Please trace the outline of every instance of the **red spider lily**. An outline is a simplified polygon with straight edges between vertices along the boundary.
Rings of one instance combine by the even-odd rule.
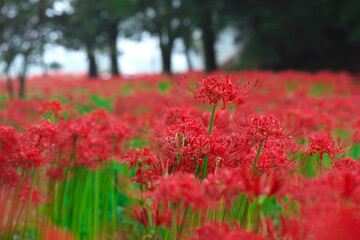
[[[164,168],[159,163],[159,161],[151,151],[148,147],[143,147],[142,149],[136,148],[135,149],[131,148],[129,153],[125,154],[121,161],[129,166],[127,170],[129,171],[132,167],[137,168],[135,172],[135,178],[132,179],[133,182],[139,183],[143,186],[145,186],[150,190],[152,190],[156,181],[162,176],[164,172]]]
[[[0,187],[0,230],[2,226],[2,224],[5,218],[5,214],[7,205],[5,201],[3,199],[4,194],[5,196],[9,194],[9,193],[4,190]]]
[[[46,176],[52,179],[60,181],[64,179],[65,179],[64,169],[65,168],[52,166],[48,168],[46,172]]]
[[[283,131],[279,120],[273,116],[261,114],[257,114],[251,118],[250,122],[246,122],[244,123],[240,121],[236,122],[236,128],[233,130],[244,136],[248,139],[257,142],[259,142],[264,139],[267,141],[271,140],[279,143],[285,145],[289,145],[294,146],[293,141],[292,135],[300,131],[303,125],[302,123],[298,124],[293,128],[286,131]]]
[[[13,127],[5,126],[0,126],[0,169],[7,166],[17,166],[14,164],[17,164],[19,160],[18,148],[19,144],[19,136],[15,129]]]
[[[184,204],[185,208],[192,206],[196,209],[203,209],[207,207],[208,201],[201,186],[198,181],[193,174],[187,174],[183,175],[179,174],[176,174],[172,176],[165,176],[161,178],[157,184],[154,192],[149,193],[149,197],[152,197],[156,202],[161,203],[173,203],[179,205],[182,203]]]
[[[146,229],[149,224],[150,220],[149,219],[149,214],[147,209],[145,206],[141,207],[140,206],[139,202],[136,202],[135,206],[132,206],[130,210],[125,209],[124,212],[145,226]]]
[[[28,128],[25,133],[23,137],[25,143],[29,145],[30,143],[32,146],[44,148],[51,147],[55,144],[58,143],[58,129],[57,125],[56,125],[49,120],[42,119],[37,123]]]
[[[115,142],[115,146],[118,147],[118,143],[122,143],[125,139],[126,138],[132,135],[133,134],[129,132],[131,132],[129,126],[125,121],[119,120],[112,120],[114,121],[110,121],[109,128],[109,134],[112,135]]]
[[[23,202],[31,200],[29,201],[33,204],[37,204],[48,203],[44,197],[41,194],[39,190],[34,188],[32,190],[31,185],[31,184],[29,181],[23,185],[21,189],[20,195],[18,197],[19,200]]]
[[[180,122],[184,122],[188,119],[193,119],[194,117],[194,112],[199,110],[195,109],[193,109],[192,106],[177,106],[175,107],[171,107],[167,108],[164,112],[163,120],[164,124],[168,126],[174,124],[179,121]]]
[[[360,202],[360,178],[357,171],[350,171],[335,171],[329,172],[324,176],[319,178],[311,179],[297,178],[296,181],[293,181],[291,186],[288,190],[289,195],[295,200],[299,202],[304,206],[313,206],[315,203],[324,204],[328,202],[338,201],[350,203],[359,204]]]
[[[354,132],[354,133],[352,137],[353,141],[358,144],[360,143],[360,128],[358,129]]]
[[[279,171],[271,175],[267,175],[257,176],[254,179],[251,175],[250,171],[246,170],[241,170],[241,178],[243,185],[243,192],[247,194],[251,199],[253,196],[257,197],[262,195],[273,196],[277,196],[279,197],[285,195],[288,186],[288,182],[287,182],[283,172]]]
[[[231,126],[232,120],[230,114],[230,112],[225,110],[217,110],[215,114],[214,121],[216,128],[219,129],[224,133],[230,132],[232,131]],[[209,125],[211,117],[211,112],[207,111],[205,113],[204,111],[201,117],[204,125],[207,129],[209,126]]]
[[[38,167],[43,166],[52,161],[53,157],[57,150],[59,141],[58,136],[58,130],[57,126],[52,123],[48,120],[42,120],[36,124],[32,125],[25,133],[20,136],[20,144],[18,147],[19,155],[21,158],[21,163],[25,168]]]
[[[121,144],[125,139],[126,137],[130,137],[130,133],[126,132],[128,128],[127,124],[119,120],[112,120],[106,112],[102,110],[98,110],[88,115],[82,117],[78,117],[75,121],[70,120],[60,123],[60,127],[63,131],[60,132],[61,138],[60,149],[68,160],[74,150],[76,153],[76,158],[73,163],[80,166],[87,166],[91,168],[95,168],[103,162],[108,162],[112,156],[121,154],[122,149]]]
[[[29,126],[29,124],[33,123],[37,121],[39,117],[38,114],[41,107],[39,102],[35,100],[12,99],[7,102],[4,114],[2,117],[1,122],[9,124],[10,123],[12,124],[11,125],[16,127],[25,128]]]
[[[133,82],[125,82],[133,89],[125,96],[118,96],[123,83],[88,83],[82,82],[62,83],[62,91],[71,90],[67,95],[70,118],[57,124],[44,120],[38,121],[41,102],[36,100],[0,102],[0,116],[2,122],[22,129],[18,131],[8,126],[0,126],[0,189],[6,191],[0,200],[16,198],[20,206],[32,196],[31,202],[44,202],[40,194],[46,184],[42,184],[43,176],[59,180],[63,179],[66,167],[83,166],[93,168],[102,167],[112,159],[122,155],[123,163],[136,168],[134,181],[141,185],[141,199],[145,202],[142,207],[134,205],[130,212],[148,227],[151,221],[152,227],[148,233],[157,235],[157,231],[171,225],[172,221],[171,212],[175,214],[175,231],[181,232],[180,236],[194,236],[195,231],[187,235],[186,230],[193,231],[185,219],[193,214],[192,210],[204,221],[213,217],[219,219],[217,212],[224,208],[224,222],[229,221],[227,229],[222,223],[208,228],[204,223],[201,235],[195,235],[199,239],[237,238],[251,239],[250,235],[238,235],[241,231],[231,223],[230,208],[238,196],[246,194],[250,200],[262,196],[276,197],[277,202],[286,201],[280,208],[283,215],[277,218],[278,208],[269,210],[270,216],[265,218],[268,239],[356,239],[360,213],[359,164],[357,160],[346,156],[344,144],[337,144],[340,140],[332,140],[332,135],[353,135],[355,142],[358,133],[360,108],[360,92],[350,76],[325,72],[313,74],[290,71],[278,73],[269,72],[241,72],[245,79],[254,79],[257,75],[266,80],[264,88],[258,94],[256,101],[250,101],[229,111],[223,110],[215,112],[215,121],[210,137],[208,131],[211,114],[207,111],[200,111],[193,104],[190,97],[175,96],[172,89],[165,94],[158,94],[157,84],[161,76],[145,77],[150,91],[144,90],[140,78],[135,78]],[[243,102],[240,96],[247,97],[252,93],[253,88],[247,93],[224,75],[220,77],[212,76],[203,80],[190,89],[197,99],[215,106],[222,103],[224,109],[229,103]],[[296,157],[307,150],[308,155],[319,154],[322,159],[326,152],[331,158],[332,169],[321,169],[321,177],[310,179],[301,177],[302,172],[295,173],[303,159]],[[88,93],[117,100],[114,113],[97,110],[79,117],[74,109],[93,108],[98,107],[88,98]],[[121,148],[127,147],[126,139],[136,136],[143,127],[150,135],[150,148],[132,149],[124,155]],[[303,133],[309,134],[311,140],[309,148],[303,151],[305,138],[297,142],[293,137],[299,121],[303,121]],[[196,167],[203,166],[205,155],[208,161],[206,178],[200,183]],[[37,83],[37,89],[46,94],[55,93],[55,88],[48,83]],[[60,114],[59,104],[50,101],[42,106]],[[234,120],[250,115],[248,124],[235,127]],[[259,232],[266,232],[263,215],[259,213]],[[250,205],[249,217],[255,204],[264,209],[263,197]],[[32,168],[37,168],[34,184],[30,180]],[[258,152],[254,177],[250,171]],[[314,94],[314,86],[326,84],[330,87],[316,88]],[[75,172],[69,171],[66,176],[77,177]],[[76,208],[70,201],[66,200],[65,205]],[[302,169],[311,171],[313,166],[309,165]],[[352,152],[356,158],[357,145]],[[252,224],[244,223],[249,229]],[[80,88],[85,89],[78,95]]]
[[[262,234],[257,234],[240,230],[235,229],[235,230],[231,229],[228,224],[224,223],[214,222],[209,222],[211,223],[207,223],[196,229],[197,236],[190,239],[195,240],[217,240],[221,239],[226,240],[235,240],[239,239],[256,240],[264,240],[266,239],[264,235]]]
[[[298,239],[300,240],[307,239],[308,235],[308,229],[307,229],[303,226],[302,225],[303,221],[302,220],[297,218],[291,219],[285,219],[284,215],[280,213],[280,217],[279,215],[281,225],[280,229],[276,229],[272,223],[271,224],[271,220],[269,217],[265,217],[266,228],[267,232],[267,238],[272,239],[270,240],[281,239]]]
[[[10,148],[16,144],[18,136],[16,131],[13,127],[9,126],[0,126],[0,132],[1,150],[2,150]]]
[[[299,168],[304,161],[306,157],[301,157],[295,158],[295,156],[291,157],[288,155],[298,152],[298,146],[295,141],[291,138],[286,138],[282,139],[267,139],[262,147],[256,167],[257,173],[266,172],[269,174],[277,170],[286,170],[293,171]],[[254,146],[258,147],[258,144]]]
[[[162,173],[161,169],[155,168],[145,168],[145,165],[143,165],[135,171],[135,177],[131,180],[134,182],[141,184],[142,186],[146,186],[148,189],[149,190],[154,190],[156,182],[162,175],[163,177],[163,171]]]
[[[141,148],[143,149],[135,148],[136,149],[130,148],[130,152],[126,153],[122,158],[122,162],[128,165],[129,165],[128,170],[129,170],[133,167],[140,167],[144,164],[149,165],[155,162],[155,157],[153,153],[151,152],[150,148],[145,147]]]
[[[256,164],[256,173],[266,172],[270,173],[278,169],[295,169],[299,167],[304,159],[295,159],[289,155],[298,152],[300,147],[291,135],[296,132],[301,128],[301,124],[291,130],[285,131],[282,130],[279,120],[272,116],[266,115],[255,115],[249,123],[241,124],[241,122],[237,123],[238,127],[233,130],[237,132],[236,140],[239,144],[233,147],[233,156],[241,156],[242,160],[242,164],[248,167],[253,165],[255,159],[260,149],[258,160]]]
[[[221,200],[223,197],[226,202],[229,206],[230,201],[233,197],[238,196],[244,191],[244,185],[240,175],[238,171],[232,169],[230,170],[226,169],[222,169],[215,174],[209,174],[206,178],[202,183],[205,192],[209,199],[216,202]]]
[[[311,157],[314,154],[318,153],[321,161],[322,159],[323,161],[323,156],[326,152],[333,162],[335,158],[340,155],[343,154],[343,150],[341,145],[333,142],[327,137],[312,137],[311,140],[310,147],[308,151],[308,153]]]
[[[337,160],[333,163],[333,167],[334,169],[343,170],[360,170],[360,163],[351,157],[345,157]]]
[[[307,235],[306,230],[305,228],[300,229],[300,222],[295,219],[290,219],[286,221],[286,220],[283,214],[280,215],[281,227],[281,236],[285,238],[287,237],[291,237],[293,239],[300,239],[300,236],[305,236]],[[301,235],[300,234],[301,231]]]
[[[150,210],[152,214],[152,224],[155,226],[159,226],[170,227],[172,220],[172,215],[174,214],[171,210],[169,204],[156,204],[156,203],[150,206]]]
[[[42,239],[45,240],[75,240],[76,238],[75,236],[68,231],[65,230],[55,226],[50,223],[47,223],[49,224],[45,224],[41,229],[38,230],[41,230],[43,234]]]
[[[248,130],[248,135],[251,136],[257,136],[263,138],[275,138],[282,137],[283,133],[279,120],[271,116],[270,116],[259,115],[252,118],[251,121],[250,125],[247,130]]]
[[[20,154],[23,160],[24,168],[30,168],[35,167],[37,168],[45,165],[48,163],[48,159],[43,156],[42,151],[42,150],[33,146],[21,146],[19,150],[20,150]]]
[[[42,109],[41,110],[41,114],[45,113],[47,111],[53,112],[56,118],[60,119],[64,119],[63,118],[59,116],[59,112],[63,110],[62,105],[61,107],[61,102],[58,100],[45,100],[41,105]]]
[[[270,115],[258,114],[252,117],[250,122],[245,128],[247,136],[251,138],[251,137],[255,137],[259,139],[275,139],[288,138],[292,135],[297,133],[301,129],[303,125],[302,123],[298,123],[294,128],[290,129],[287,131],[283,131],[279,120],[275,117]]]
[[[173,203],[178,205],[183,203],[185,207],[193,207],[196,209],[205,209],[211,205],[217,203],[223,199],[229,205],[234,197],[240,196],[242,194],[247,194],[250,198],[264,195],[271,196],[284,196],[288,186],[286,179],[283,175],[279,173],[275,175],[264,175],[252,179],[249,171],[234,169],[228,170],[224,169],[219,171],[215,174],[211,174],[200,184],[192,174],[186,174],[184,175],[176,174],[172,176],[165,176],[160,179],[153,191],[149,193],[149,197],[153,198],[158,203]]]
[[[344,206],[340,206],[334,209],[334,205],[325,211],[316,211],[316,210],[309,214],[306,219],[308,220],[307,224],[310,229],[310,237],[314,236],[318,240],[327,240],[346,239],[353,240],[357,239],[360,235],[360,225],[359,208],[349,208]]]
[[[322,177],[314,179],[306,179],[297,177],[291,181],[291,186],[288,187],[287,192],[291,199],[300,204],[300,217],[287,219],[282,215],[280,218],[282,231],[278,232],[271,226],[270,219],[266,221],[270,239],[357,239],[359,234],[357,230],[360,222],[359,214],[360,210],[358,206],[360,198],[360,191],[359,187],[360,179],[358,175],[358,171],[333,171]]]
[[[162,161],[166,161],[166,169],[172,172],[179,170],[186,172],[195,172],[195,167],[200,164],[201,166],[203,159],[203,155],[208,151],[207,136],[207,132],[200,123],[193,119],[186,119],[183,123],[179,121],[165,129],[157,140],[157,144],[155,147],[161,157]]]
[[[0,185],[1,187],[10,188],[15,188],[19,183],[20,175],[17,171],[17,168],[14,166],[9,166],[3,165],[1,166],[0,175]]]
[[[214,172],[216,168],[227,165],[229,161],[226,159],[227,153],[231,152],[232,146],[228,137],[220,133],[216,128],[212,131],[212,135],[208,137],[208,132],[205,126],[200,122],[191,118],[186,118],[183,123],[179,121],[161,130],[159,138],[154,139],[155,144],[153,148],[155,153],[162,164],[165,168],[164,171],[170,174],[177,172],[182,172],[195,173],[197,166],[202,166],[204,163],[204,156],[206,156],[208,160],[208,172]]]
[[[282,239],[295,239],[304,240],[308,239],[323,240],[327,240],[348,239],[353,240],[357,239],[360,233],[359,228],[360,224],[359,211],[358,207],[349,207],[337,202],[330,203],[321,203],[314,206],[307,206],[306,210],[302,212],[302,218],[285,219],[285,217],[281,216],[281,231],[275,236]]]
[[[237,169],[225,170],[227,169],[219,171],[215,174],[210,175],[204,180],[203,185],[206,195],[212,200],[216,202],[223,198],[229,204],[231,199],[242,194],[247,194],[249,198],[256,197],[264,195],[271,196],[281,196],[285,195],[287,188],[287,182],[285,176],[280,172],[276,174],[272,175],[268,175],[258,176],[254,179],[252,179],[250,170],[241,169]]]
[[[223,109],[225,109],[227,104],[233,102],[240,104],[243,103],[245,98],[249,96],[255,87],[259,84],[258,80],[250,84],[250,82],[243,87],[239,87],[238,84],[233,84],[230,76],[224,75],[215,76],[211,75],[206,78],[204,78],[196,83],[194,87],[185,84],[187,89],[193,93],[196,100],[203,101],[208,101],[210,105],[217,106],[218,102],[222,101],[223,105]],[[184,84],[182,81],[180,84]]]

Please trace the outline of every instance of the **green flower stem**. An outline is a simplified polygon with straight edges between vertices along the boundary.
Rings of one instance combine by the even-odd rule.
[[[15,193],[14,197],[15,201],[10,202],[10,209],[9,213],[15,212],[17,210],[15,209],[19,207],[19,201],[16,201],[19,197],[21,187],[26,174],[24,169],[21,173],[20,179],[15,190],[14,195]],[[5,239],[13,239],[13,235],[12,230],[13,222],[15,218],[16,217],[11,214],[9,214],[9,215],[5,229]],[[23,207],[22,205],[20,213],[19,211],[19,215],[23,214],[22,213]],[[16,230],[17,229],[14,229],[14,233]],[[7,202],[9,199],[8,197]],[[7,195],[10,196],[10,195],[11,194]],[[17,224],[18,223],[14,224],[17,225]]]
[[[238,206],[236,210],[236,212],[234,218],[235,220],[239,219],[240,214],[243,209],[245,205],[244,204],[246,203],[247,199],[245,194],[243,194],[240,198],[240,199],[234,202],[233,205],[234,206]]]
[[[208,137],[212,136],[211,135],[211,133],[213,126],[214,120],[216,107],[214,104],[212,108],[212,112],[209,128]],[[202,174],[202,179],[203,181],[206,177],[208,162],[208,157],[206,156],[204,156],[204,162]]]
[[[108,204],[109,198],[109,191],[111,191],[110,186],[111,188],[111,179],[110,181],[111,171],[110,166],[108,166],[108,168],[102,172],[102,175],[101,180],[105,180],[104,192],[103,192],[102,196],[104,196],[103,202],[101,208],[102,219],[101,226],[101,234],[103,239],[105,239],[106,234],[107,230],[108,209],[109,208]]]
[[[36,173],[36,167],[34,167],[32,175],[30,188],[30,192],[29,201],[28,199],[27,205],[25,217],[25,221],[24,228],[22,236],[22,239],[24,240],[26,236],[27,228],[28,223],[29,213],[31,210],[30,208],[32,200],[33,193],[34,187],[34,181]]]
[[[73,230],[78,234],[81,232],[82,222],[83,217],[83,213],[85,209],[85,203],[86,201],[89,181],[89,177],[87,175],[87,169],[81,169],[80,175],[81,181],[84,185],[81,187],[83,190],[83,194],[80,194],[78,191],[78,197],[80,197],[81,198],[76,201],[79,201],[76,211],[76,217],[74,217],[76,220],[74,222]]]
[[[65,226],[66,220],[66,212],[64,204],[65,206],[66,191],[68,183],[68,177],[72,161],[76,161],[76,152],[78,136],[76,136],[74,140],[74,141],[71,152],[67,167],[65,169],[65,177],[63,181],[62,182],[62,187],[59,191],[58,210],[58,214],[57,216],[59,217],[58,222],[63,226]]]
[[[258,233],[260,228],[261,209],[262,205],[259,202],[259,201],[258,197],[254,197],[254,211],[252,215],[253,217],[253,231],[256,233]]]
[[[181,239],[181,235],[184,228],[184,226],[187,218],[188,220],[189,216],[188,216],[190,212],[189,206],[184,212],[181,222],[179,229],[177,232],[177,239]]]
[[[93,232],[92,236],[97,236],[99,232],[99,209],[100,185],[101,178],[100,180],[99,171],[97,170],[95,171],[94,172],[94,191],[93,208],[92,224]]]
[[[259,147],[254,163],[253,164],[252,171],[251,175],[252,173],[252,179],[254,176],[255,168],[260,154],[262,147],[265,141],[265,138],[263,138]]]
[[[240,221],[240,225],[242,229],[246,229],[246,221],[248,216],[249,208],[249,201],[246,197],[245,202],[246,200],[244,209],[243,214]]]
[[[65,193],[68,197],[68,202],[67,206],[66,215],[67,216],[71,215],[72,217],[70,218],[64,216],[64,219],[68,218],[65,222],[66,226],[72,227],[73,230],[76,230],[73,228],[77,218],[76,216],[79,202],[78,199],[78,195],[79,197],[81,191],[80,184],[81,179],[79,179],[79,178],[81,172],[81,168],[77,167],[76,166],[74,170],[73,171],[74,176],[70,182],[69,191]]]
[[[119,196],[117,193],[116,183],[113,178],[111,180],[112,185],[110,193],[111,203],[111,231],[114,232],[116,231],[117,223],[117,212],[118,196]],[[115,166],[113,162],[110,162],[111,171],[110,171],[112,175],[116,175],[116,171]]]
[[[213,105],[211,118],[209,128],[208,136],[212,135],[211,134],[211,130],[212,132],[213,125],[215,114],[216,107],[217,106]]]

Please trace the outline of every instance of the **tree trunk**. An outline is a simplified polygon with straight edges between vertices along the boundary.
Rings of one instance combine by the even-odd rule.
[[[163,73],[170,74],[170,75],[172,74],[171,65],[171,59],[172,47],[172,43],[169,42],[169,43],[165,45],[160,43],[160,47],[162,56],[162,69]]]
[[[96,78],[98,77],[98,73],[95,59],[94,50],[90,47],[88,45],[87,50],[87,54],[89,63],[88,67],[88,77],[91,78]]]
[[[11,77],[8,74],[6,77],[6,85],[9,97],[11,100],[14,96],[14,91]]]
[[[25,84],[26,76],[24,74],[20,74],[18,79],[19,83],[19,89],[18,94],[19,98],[22,98],[22,100],[25,96]]]
[[[210,12],[204,12],[202,21],[203,20],[201,28],[202,30],[202,40],[204,49],[205,61],[205,72],[209,72],[213,71],[217,69],[215,51],[214,46],[215,48],[215,34],[211,28],[211,22],[212,24]]]
[[[25,55],[24,57],[24,61],[23,65],[22,72],[20,72],[18,79],[19,84],[18,97],[20,98],[24,98],[25,96],[25,90],[26,76],[28,64],[28,55]]]
[[[14,90],[12,80],[9,74],[11,63],[7,63],[4,73],[6,77],[6,86],[9,97],[11,100],[14,96]]]
[[[109,25],[108,33],[109,41],[110,54],[111,66],[111,72],[113,76],[119,76],[119,72],[117,56],[117,37],[118,35],[117,22],[116,22]]]
[[[188,71],[192,71],[193,69],[193,68],[190,56],[190,48],[188,43],[185,43],[185,55],[188,67]]]

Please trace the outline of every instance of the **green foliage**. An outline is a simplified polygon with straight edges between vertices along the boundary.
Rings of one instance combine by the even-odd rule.
[[[96,107],[103,108],[108,109],[106,110],[111,110],[112,108],[112,101],[109,99],[102,98],[97,95],[91,95],[90,98],[91,101],[95,103]]]
[[[161,92],[165,93],[168,92],[168,91],[172,85],[171,83],[167,82],[161,82],[158,84],[158,88]]]
[[[341,1],[329,0],[281,1],[272,2],[264,1],[249,1],[232,1],[228,8],[232,16],[231,21],[239,28],[243,43],[245,40],[240,66],[246,68],[285,69],[290,68],[308,70],[325,69],[329,68],[337,70],[344,69],[355,71],[359,68],[353,63],[360,48],[360,22],[358,17],[360,13],[360,3],[355,0]]]
[[[128,203],[128,198],[120,192],[114,181],[118,173],[125,175],[124,169],[127,167],[111,161],[105,168],[92,170],[87,168],[77,167],[67,171],[71,171],[71,176],[77,176],[61,182],[55,189],[55,196],[57,200],[53,203],[42,207],[42,211],[50,217],[51,220],[59,226],[69,229],[82,239],[88,239],[105,233],[108,235],[114,234],[120,224],[118,209]],[[51,181],[49,184],[53,184]]]
[[[8,96],[4,94],[2,95],[0,95],[0,102],[3,103],[8,101]]]
[[[360,155],[360,146],[357,142],[352,148],[350,151],[349,157],[350,156],[354,159],[359,159]]]
[[[130,94],[132,90],[132,86],[129,84],[124,84],[122,88],[122,93],[126,94]]]

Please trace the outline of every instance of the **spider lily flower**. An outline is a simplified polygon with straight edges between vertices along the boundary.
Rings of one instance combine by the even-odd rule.
[[[237,229],[231,229],[229,225],[226,223],[213,222],[209,222],[196,229],[197,236],[193,238],[190,239],[195,240],[219,240],[217,239],[228,240],[243,239],[252,240],[264,240],[266,239],[265,235],[261,234],[258,234]]]
[[[195,99],[199,101],[205,102],[211,104],[209,105],[217,106],[220,101],[224,104],[222,110],[226,108],[227,104],[232,103],[242,104],[246,98],[250,96],[255,88],[255,87],[259,86],[259,80],[257,79],[253,82],[249,82],[242,87],[239,86],[239,83],[233,83],[230,76],[226,75],[211,75],[196,82],[194,86],[185,83],[185,79],[180,79],[179,85],[181,85],[186,89],[193,93]]]
[[[144,225],[144,226],[146,229],[149,224],[150,220],[149,219],[149,214],[147,209],[145,206],[141,207],[140,208],[139,202],[136,202],[135,206],[132,206],[130,210],[125,209],[124,212],[126,213],[133,218]]]

